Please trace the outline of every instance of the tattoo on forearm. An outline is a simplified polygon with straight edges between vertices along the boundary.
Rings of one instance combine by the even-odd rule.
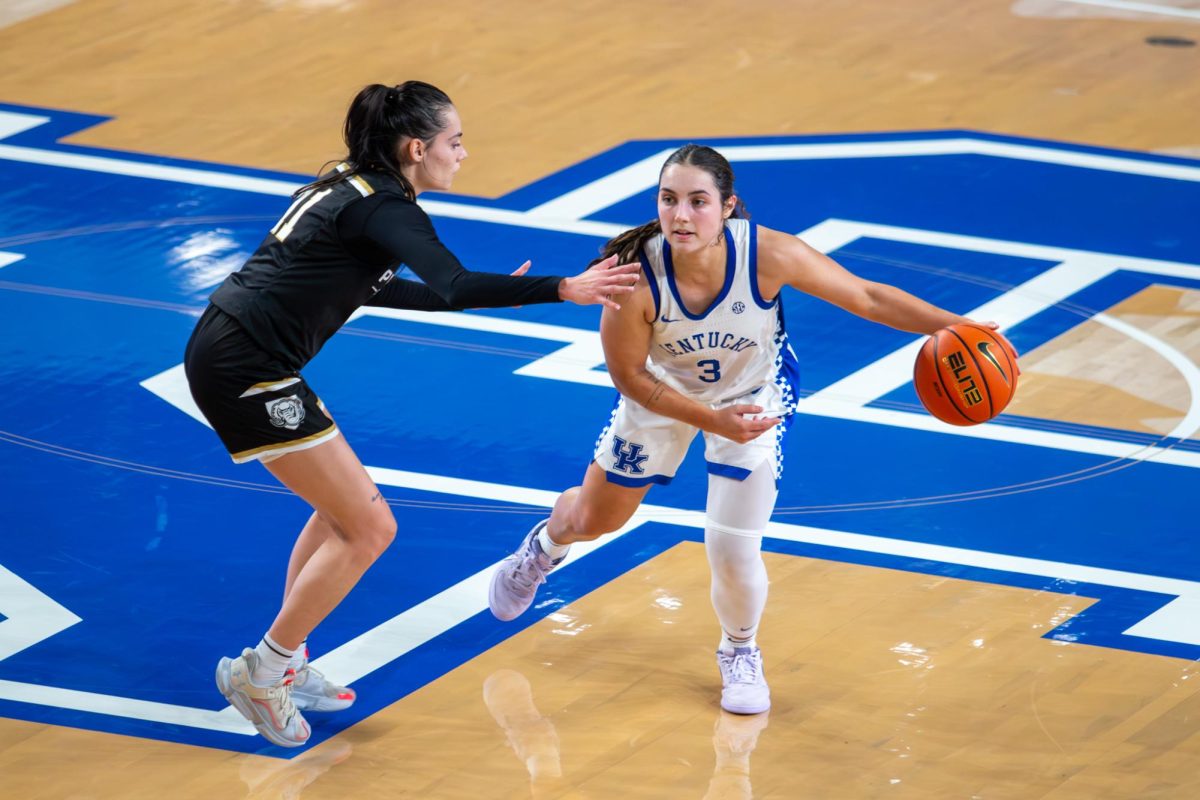
[[[666,389],[666,385],[662,383],[661,379],[653,378],[654,386],[647,400],[645,408],[652,409],[655,404]]]

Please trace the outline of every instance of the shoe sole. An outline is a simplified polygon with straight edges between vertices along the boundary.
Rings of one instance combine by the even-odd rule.
[[[354,704],[355,700],[346,701],[333,699],[323,696],[313,699],[310,705],[308,700],[293,689],[293,701],[299,711],[306,712],[312,712],[323,713],[344,710]]]
[[[730,713],[741,715],[752,715],[764,713],[770,709],[770,702],[768,701],[766,705],[760,707],[754,706],[739,706],[727,705],[723,702],[720,704],[722,709]]]
[[[233,689],[230,678],[232,659],[224,656],[217,665],[215,677],[218,689],[225,698],[244,718],[251,723],[260,734],[274,744],[284,747],[293,748],[303,746],[307,741],[307,736],[303,742],[285,738],[276,732],[274,728],[262,722],[247,699]]]

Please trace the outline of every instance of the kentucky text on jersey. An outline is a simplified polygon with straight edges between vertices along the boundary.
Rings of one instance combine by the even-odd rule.
[[[680,356],[707,350],[719,349],[740,352],[748,348],[759,346],[756,341],[730,333],[725,333],[718,331],[711,331],[694,334],[688,337],[669,342],[659,343],[659,347],[674,356]]]

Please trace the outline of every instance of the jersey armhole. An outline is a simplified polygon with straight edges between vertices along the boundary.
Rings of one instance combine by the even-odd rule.
[[[659,289],[658,283],[643,246],[643,248],[639,249],[638,255],[642,268],[643,273],[650,289],[654,304],[654,320],[657,321],[661,312]]]
[[[748,263],[749,267],[748,271],[751,294],[758,307],[768,310],[774,308],[779,299],[779,295],[769,301],[762,297],[759,286],[758,273],[758,241],[757,232],[759,226],[752,222],[748,223],[749,229]]]

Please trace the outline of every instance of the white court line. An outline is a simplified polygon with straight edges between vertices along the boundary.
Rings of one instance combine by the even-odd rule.
[[[725,146],[716,147],[731,163],[866,158],[883,158],[971,154],[1055,164],[1073,167],[1200,182],[1200,167],[1057,149],[1047,147],[961,137],[951,139],[799,144]],[[664,160],[674,148],[658,152],[620,170],[570,191],[557,198],[530,209],[528,213],[562,219],[579,219],[589,216],[654,187]]]
[[[1189,181],[1200,181],[1200,167],[1056,149],[1049,147],[959,137],[892,141],[732,146],[717,148],[732,161],[780,161],[974,154]],[[628,226],[581,219],[655,185],[661,164],[669,148],[524,212],[431,200],[420,203],[432,215],[609,238]],[[135,161],[0,144],[0,159],[282,196],[290,195],[303,183],[250,177],[212,170],[151,164]],[[25,130],[49,120],[42,116],[0,111],[0,140],[7,129]]]
[[[72,4],[76,0],[5,0],[0,6],[0,29]]]
[[[231,714],[216,710],[202,709],[148,701],[125,697],[5,680],[0,680],[0,699],[10,701],[99,714],[157,723],[246,735],[253,735],[257,733],[253,726],[230,707]],[[212,691],[216,693],[216,686],[212,683]]]
[[[0,141],[21,132],[38,127],[51,121],[51,117],[31,114],[20,114],[12,112],[0,111]]]
[[[931,561],[1059,580],[1066,580],[1169,595],[1177,598],[1127,631],[1168,642],[1200,645],[1200,614],[1186,612],[1200,606],[1200,583],[1108,569],[805,526],[771,522],[765,535],[770,538],[868,553],[880,553],[923,562]],[[486,610],[487,581],[499,561],[438,594],[402,612],[312,662],[339,682],[352,683]],[[0,699],[233,733],[252,735],[254,730],[231,708],[213,711],[11,681],[0,681]],[[551,508],[558,492],[369,466],[368,473],[379,484],[462,497]],[[703,530],[704,512],[645,504],[624,528],[587,546],[573,546],[568,565],[649,521]]]
[[[960,250],[1060,262],[1058,265],[974,309],[962,313],[976,320],[991,320],[1010,328],[1120,270],[1200,280],[1200,267],[1182,263],[1118,256],[1097,252],[1044,246],[836,219],[830,219],[797,235],[825,252],[837,250],[861,238],[874,238]],[[914,359],[924,340],[919,338],[798,402],[798,409],[804,413],[828,414],[840,405],[839,417],[854,419],[855,409],[911,382]],[[1168,361],[1182,376],[1191,394],[1187,413],[1167,436],[1187,438],[1200,429],[1200,371],[1185,354],[1153,335],[1102,313],[1089,318],[1125,334]],[[952,435],[993,437],[988,428],[1014,429],[1004,425],[988,424],[966,428],[933,428]],[[1166,450],[1139,447],[1135,458],[1163,463],[1180,463]],[[1100,446],[1110,455],[1112,448]]]
[[[273,196],[287,197],[305,184],[301,181],[272,179],[241,175],[209,169],[155,164],[107,156],[101,156],[19,146],[0,144],[0,159],[62,168],[233,190]],[[626,229],[623,225],[583,220],[556,220],[526,212],[457,203],[441,200],[424,199],[419,203],[430,215],[526,228],[610,238]],[[49,117],[0,111],[0,139],[51,121]]]
[[[152,164],[107,157],[70,153],[0,144],[0,159],[72,169],[240,191],[275,196],[287,197],[305,184],[298,182],[238,175],[203,169]],[[519,227],[609,238],[625,230],[627,226],[583,220],[556,220],[523,212],[435,200],[422,199],[419,203],[430,215]]]
[[[5,618],[0,621],[0,661],[62,631],[81,621],[79,617],[10,570],[0,564],[0,612]]]
[[[1110,315],[1101,313],[1094,315],[1091,319],[1143,344],[1167,360],[1183,377],[1189,389],[1191,400],[1187,415],[1166,435],[1182,439],[1189,437],[1200,429],[1200,369],[1186,355],[1146,332]]]
[[[1132,2],[1128,0],[1059,0],[1062,2],[1132,11],[1143,12],[1158,15],[1181,17],[1200,20],[1200,10],[1180,8],[1140,2]]]

